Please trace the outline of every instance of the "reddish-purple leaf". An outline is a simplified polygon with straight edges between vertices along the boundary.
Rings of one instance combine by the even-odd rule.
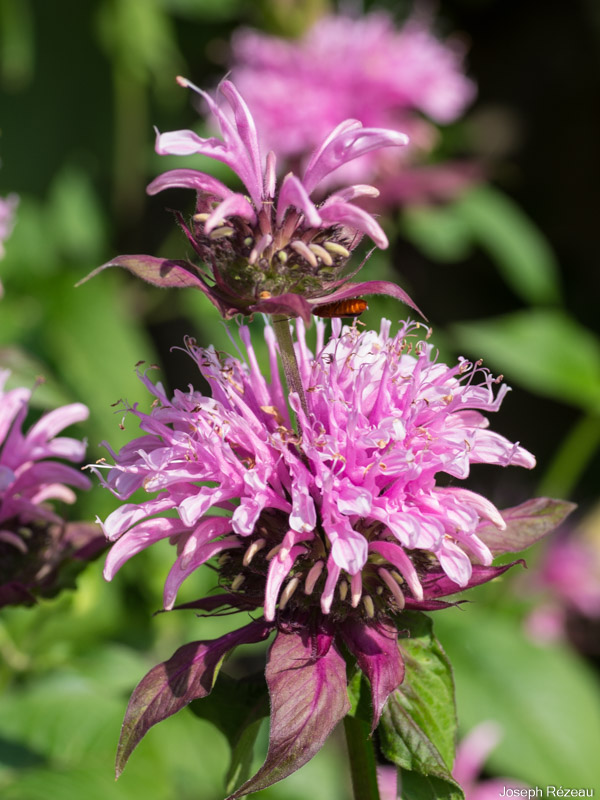
[[[503,554],[509,552],[518,552],[528,547],[559,526],[576,507],[574,503],[548,498],[534,498],[516,506],[500,512],[507,526],[505,530],[499,530],[495,525],[487,524],[479,528],[476,535],[488,546],[494,555]]]
[[[161,288],[183,288],[192,287],[204,290],[206,288],[200,278],[194,273],[192,265],[184,261],[176,261],[144,255],[121,255],[95,269],[76,285],[79,286],[109,267],[122,267],[151,284]]]
[[[270,650],[266,673],[271,702],[270,742],[266,760],[256,775],[240,787],[228,800],[235,800],[249,793],[258,791],[284,778],[308,762],[320,749],[335,726],[346,714],[350,708],[346,687],[346,666],[343,658],[328,636],[312,637],[307,631],[286,633],[279,632]]]
[[[169,660],[154,667],[136,687],[130,699],[122,728],[116,759],[116,776],[120,775],[129,757],[139,742],[150,728],[183,708],[192,701],[206,696],[211,692],[221,661],[228,651],[241,644],[259,641],[267,637],[271,629],[262,619],[214,640],[194,642],[179,648]]]
[[[388,697],[402,683],[404,676],[404,663],[398,647],[398,632],[393,623],[376,623],[368,625],[359,620],[349,618],[343,625],[340,632],[344,641],[356,659],[359,667],[369,680],[371,689],[373,716],[371,733],[377,727],[383,708]]]
[[[424,592],[424,601],[406,598],[406,608],[418,610],[431,610],[438,607],[434,602],[433,598],[455,594],[489,581],[501,575],[516,564],[526,564],[522,559],[500,566],[489,566],[473,565],[471,578],[467,584],[462,587],[453,581],[440,569],[439,572],[430,573],[421,580]]]

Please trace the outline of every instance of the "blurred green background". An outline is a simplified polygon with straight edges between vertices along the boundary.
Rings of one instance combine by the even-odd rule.
[[[117,400],[148,402],[133,369],[140,360],[161,365],[161,378],[171,389],[196,379],[185,354],[169,350],[190,333],[201,343],[229,347],[226,332],[205,298],[192,292],[162,292],[110,271],[77,289],[73,285],[98,265],[123,252],[183,257],[187,250],[165,206],[189,209],[190,193],[147,198],[144,185],[167,165],[154,154],[152,124],[165,131],[199,124],[188,95],[173,82],[180,72],[204,88],[213,88],[227,70],[228,41],[236,25],[247,24],[286,35],[298,34],[331,5],[321,0],[0,0],[0,195],[20,194],[17,222],[0,269],[6,297],[0,302],[0,365],[12,369],[12,385],[32,385],[39,374],[47,380],[34,392],[35,411],[78,400],[91,407],[90,421],[77,431],[88,438],[90,462],[105,454],[97,445],[106,438],[115,449],[137,434],[131,423],[121,430]],[[514,388],[493,427],[535,452],[540,466],[534,473],[475,469],[471,486],[504,507],[541,492],[571,498],[587,511],[597,502],[600,432],[600,280],[596,252],[600,182],[600,66],[600,13],[594,0],[565,3],[506,0],[440,0],[438,11],[440,32],[461,31],[469,45],[469,73],[479,85],[478,99],[464,121],[445,132],[445,140],[485,163],[490,179],[446,206],[406,208],[383,220],[392,242],[391,250],[374,255],[362,275],[400,281],[428,316],[442,355],[481,357]],[[0,795],[8,800],[45,800],[49,797],[130,800],[219,800],[228,757],[225,739],[206,723],[185,711],[150,731],[117,784],[113,781],[113,757],[128,694],[147,670],[187,641],[215,636],[238,625],[234,619],[200,620],[193,615],[151,615],[161,604],[162,583],[172,560],[166,545],[136,557],[109,586],[101,579],[101,562],[89,565],[76,589],[33,609],[4,609],[0,624]],[[490,771],[540,785],[600,788],[596,755],[600,749],[599,623],[588,619],[577,642],[533,643],[522,624],[538,597],[522,591],[521,575],[479,590],[467,607],[437,614],[436,631],[455,664],[460,720],[465,731],[485,718],[500,721],[505,736],[489,762]],[[269,798],[344,800],[350,793],[342,740],[334,735],[320,756],[285,782],[255,796]],[[82,498],[72,518],[105,517],[117,501],[98,487]],[[376,326],[382,314],[397,320],[405,311],[390,300],[373,301],[363,320]],[[209,571],[185,589],[190,599],[213,587]],[[249,650],[243,668],[259,668],[260,652]],[[409,4],[381,3],[402,18]],[[543,546],[527,554],[531,566],[539,560]]]

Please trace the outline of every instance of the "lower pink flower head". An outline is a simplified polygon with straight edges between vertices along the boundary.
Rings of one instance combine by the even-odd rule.
[[[62,560],[91,543],[98,543],[98,530],[87,524],[69,526],[52,505],[54,501],[73,503],[77,497],[72,489],[89,489],[90,481],[80,470],[62,462],[81,462],[85,455],[86,443],[73,438],[57,436],[65,427],[87,419],[89,412],[84,405],[76,403],[59,408],[44,415],[25,433],[22,428],[29,410],[30,390],[25,388],[3,390],[10,373],[0,370],[0,605],[31,600],[33,591],[42,587],[49,588],[51,574]]]
[[[152,496],[143,502],[126,502],[103,522],[104,533],[114,542],[106,560],[105,577],[110,580],[129,558],[159,540],[169,539],[177,551],[164,588],[164,608],[172,609],[182,581],[211,559],[223,592],[177,606],[209,612],[225,608],[256,612],[252,622],[217,639],[184,644],[167,662],[154,666],[133,692],[125,717],[117,759],[117,775],[148,728],[210,692],[223,656],[241,644],[263,641],[275,631],[265,670],[271,711],[269,751],[261,769],[227,798],[236,800],[284,778],[310,760],[349,709],[346,653],[369,682],[373,731],[379,723],[387,700],[404,680],[405,668],[399,634],[410,615],[402,609],[437,609],[450,605],[438,598],[497,577],[513,565],[491,566],[493,555],[523,549],[561,521],[571,509],[566,503],[539,498],[500,513],[489,500],[459,485],[474,463],[534,467],[533,455],[490,430],[484,413],[497,411],[507,390],[478,365],[462,359],[453,367],[437,362],[432,346],[417,336],[422,326],[405,322],[395,336],[385,320],[378,333],[345,326],[335,319],[332,338],[325,342],[323,321],[316,325],[316,356],[309,351],[302,321],[297,319],[296,356],[305,397],[290,392],[288,400],[297,417],[296,431],[290,422],[273,329],[264,328],[271,365],[270,383],[261,374],[247,327],[239,329],[246,356],[236,359],[186,343],[213,395],[177,391],[171,400],[161,387],[141,377],[155,399],[150,414],[131,408],[145,434],[120,450],[102,482],[125,502],[140,488]],[[100,464],[91,468],[102,476]]]
[[[133,408],[145,435],[123,447],[103,482],[124,501],[141,487],[155,496],[145,502],[123,504],[104,521],[105,534],[114,542],[104,572],[109,580],[132,555],[166,537],[177,546],[177,557],[165,583],[164,606],[172,609],[180,584],[203,563],[219,555],[221,586],[254,606],[264,605],[266,620],[273,621],[286,607],[300,611],[317,605],[323,614],[341,619],[354,613],[370,619],[404,608],[436,608],[435,597],[490,578],[491,551],[479,534],[481,527],[505,528],[501,514],[489,500],[463,487],[439,485],[438,478],[445,475],[457,482],[468,477],[472,463],[533,467],[536,461],[528,451],[490,430],[484,412],[497,411],[507,390],[484,369],[463,359],[453,367],[437,362],[431,345],[415,337],[420,325],[405,323],[397,335],[390,335],[390,323],[384,320],[379,333],[342,326],[335,320],[333,337],[324,345],[324,324],[319,322],[316,358],[308,351],[302,323],[298,324],[297,356],[307,399],[308,417],[293,393],[289,400],[299,419],[299,434],[293,432],[276,364],[276,347],[271,327],[264,329],[272,365],[270,385],[260,374],[247,327],[239,330],[247,352],[247,363],[187,344],[188,350],[212,388],[212,398],[191,390],[168,399],[161,386],[142,379],[157,399],[150,415]],[[175,508],[177,517],[164,515]]]

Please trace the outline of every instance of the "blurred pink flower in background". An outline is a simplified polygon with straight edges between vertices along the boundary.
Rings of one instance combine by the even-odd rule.
[[[11,233],[14,226],[14,219],[15,211],[19,201],[18,196],[14,194],[10,194],[7,198],[0,198],[0,259],[4,258],[5,252],[4,243]],[[2,298],[4,292],[2,283],[0,280],[0,298]]]
[[[400,29],[396,29],[392,17],[381,10],[356,18],[331,15],[323,17],[300,40],[288,40],[247,29],[234,34],[232,45],[233,75],[261,129],[267,145],[292,162],[300,160],[336,125],[346,118],[358,119],[368,127],[391,127],[405,131],[412,142],[403,152],[371,153],[345,166],[328,178],[328,185],[349,181],[376,181],[384,199],[405,200],[412,187],[420,196],[437,192],[437,170],[433,167],[423,176],[414,175],[413,164],[417,163],[436,146],[440,134],[435,124],[447,124],[458,120],[475,96],[475,84],[463,73],[464,46],[457,38],[440,41],[432,32],[430,21],[425,15],[415,14]],[[473,165],[454,165],[456,172],[452,181],[447,177],[450,164],[440,164],[439,191],[443,197],[473,179]]]
[[[575,620],[600,621],[600,511],[595,510],[584,519],[576,529],[561,534],[548,543],[546,551],[529,584],[529,589],[540,590],[544,593],[544,598],[526,619],[526,629],[535,640],[548,642],[560,639],[569,633],[575,633],[576,644],[586,650],[591,643],[583,640],[589,638],[582,625],[578,633],[571,629]],[[597,652],[597,644],[591,649]]]
[[[19,201],[17,195],[11,194],[5,198],[0,198],[0,258],[4,257],[5,251],[4,246],[4,242],[11,234],[14,224],[14,214]]]

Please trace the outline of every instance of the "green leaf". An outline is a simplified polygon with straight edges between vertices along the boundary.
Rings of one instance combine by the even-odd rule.
[[[456,716],[454,704],[454,688],[450,664],[443,650],[433,635],[431,619],[419,612],[404,612],[397,617],[398,628],[407,630],[408,636],[398,641],[406,666],[406,676],[404,682],[389,698],[378,729],[383,753],[388,759],[402,768],[403,780],[406,771],[428,778],[420,783],[414,775],[408,779],[415,786],[434,787],[440,797],[456,800],[463,797],[462,792],[450,775],[454,757],[456,730]],[[413,797],[437,796],[417,793]]]
[[[453,800],[458,799],[462,800],[464,797],[463,793],[459,786],[454,781],[450,781],[431,775],[427,776],[416,772],[402,770],[401,773],[401,787],[403,800]]]
[[[476,357],[482,357],[513,380],[534,392],[567,402],[589,411],[600,408],[600,342],[593,334],[564,312],[553,310],[527,310],[488,320],[456,324],[450,330],[461,348]]]
[[[437,631],[446,646],[453,665],[461,723],[468,730],[484,720],[493,720],[502,727],[503,738],[488,760],[492,770],[524,781],[532,785],[595,786],[598,778],[597,759],[600,737],[600,690],[594,676],[580,659],[562,645],[537,645],[525,635],[521,619],[470,604],[459,609],[447,609],[436,618]]]
[[[110,440],[114,446],[119,437],[118,422],[113,405],[123,397],[131,402],[148,396],[135,373],[135,365],[144,359],[150,364],[155,359],[154,351],[150,343],[140,331],[122,295],[123,284],[118,275],[105,275],[75,290],[73,276],[68,274],[55,281],[54,292],[48,310],[47,327],[43,344],[58,360],[64,381],[72,388],[73,394],[90,408],[92,425],[99,436]],[[88,458],[96,458],[93,447],[99,441],[95,437],[91,442]],[[130,437],[137,434],[136,426],[131,425]]]
[[[535,225],[508,196],[489,185],[480,185],[463,195],[454,206],[454,211],[470,233],[473,240],[481,245],[490,255],[509,286],[527,303],[542,303],[555,302],[560,299],[559,270],[554,254],[547,241]]]
[[[201,700],[191,703],[190,708],[195,715],[211,722],[226,736],[231,748],[231,759],[226,778],[226,791],[230,793],[250,776],[255,742],[259,731],[262,719],[269,714],[268,692],[264,677],[261,673],[257,678],[237,680],[222,674],[209,696]]]
[[[444,206],[415,206],[406,208],[402,214],[401,225],[403,234],[430,259],[439,262],[456,262],[464,259],[469,255],[473,245],[471,231],[454,204],[448,204]]]

